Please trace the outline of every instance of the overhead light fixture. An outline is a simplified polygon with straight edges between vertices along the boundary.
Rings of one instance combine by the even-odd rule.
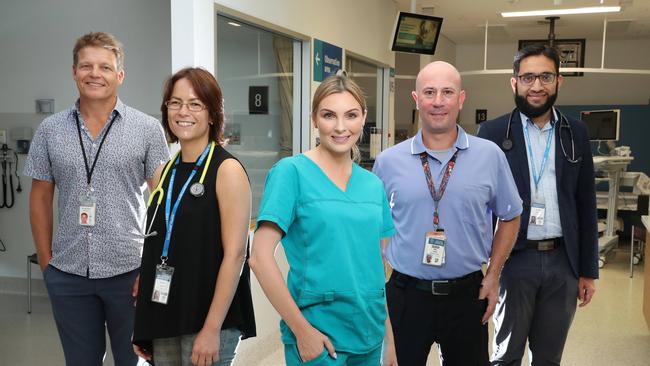
[[[509,12],[502,12],[501,15],[503,17],[519,17],[542,16],[570,15],[581,14],[603,13],[616,12],[620,12],[621,8],[620,6],[600,6],[598,7],[587,7],[567,9],[557,9],[537,10],[531,11]]]
[[[241,25],[235,22],[229,21],[231,22],[227,22],[227,24],[232,25],[230,26],[240,27]]]

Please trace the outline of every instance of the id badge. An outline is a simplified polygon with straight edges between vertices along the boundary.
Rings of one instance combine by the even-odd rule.
[[[171,283],[174,270],[171,266],[160,264],[156,266],[155,280],[154,283],[152,296],[150,301],[162,304],[167,304],[170,292]]]
[[[80,204],[79,208],[78,223],[83,226],[94,226],[96,217],[96,199],[91,189],[80,194],[79,199]]]
[[[533,203],[531,206],[529,225],[540,226],[544,225],[545,213],[545,205],[542,203]]]
[[[437,231],[430,231],[426,233],[425,242],[422,263],[426,265],[435,266],[441,266],[445,264],[445,256],[446,236],[444,231],[439,230]]]

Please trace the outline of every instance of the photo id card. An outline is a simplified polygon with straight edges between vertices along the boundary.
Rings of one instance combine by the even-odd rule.
[[[83,226],[94,226],[96,218],[96,198],[93,193],[92,188],[90,188],[84,192],[79,195],[79,208],[78,223]]]
[[[545,205],[540,203],[533,203],[531,206],[529,225],[541,226],[544,224],[545,212]]]
[[[445,256],[446,236],[444,231],[439,230],[437,231],[430,231],[426,233],[425,242],[422,263],[427,265],[436,266],[441,266],[445,264]]]
[[[78,221],[80,225],[85,226],[95,226],[95,205],[96,204],[92,203],[88,205],[81,204],[79,208],[79,214]]]
[[[163,304],[167,304],[170,292],[171,283],[174,270],[174,268],[166,265],[159,264],[156,267],[155,279],[154,284],[152,296],[151,298],[152,302]]]

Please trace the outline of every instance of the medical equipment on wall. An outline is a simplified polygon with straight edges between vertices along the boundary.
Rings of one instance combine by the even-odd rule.
[[[22,192],[22,190],[18,173],[18,155],[16,151],[8,147],[7,144],[3,144],[0,148],[0,161],[1,179],[0,208],[12,208],[15,202],[14,187],[14,176],[16,177],[17,185],[16,192],[18,193]]]
[[[582,156],[576,156],[574,136],[573,131],[567,119],[559,110],[555,109],[559,118],[559,140],[564,157],[571,163],[577,163],[582,160]],[[514,114],[519,111],[516,107],[510,114],[504,139],[501,144],[501,148],[505,151],[511,150],[513,146],[513,142],[510,137],[511,128]],[[562,138],[564,130],[568,130],[568,134],[571,143],[570,148],[570,156]]]

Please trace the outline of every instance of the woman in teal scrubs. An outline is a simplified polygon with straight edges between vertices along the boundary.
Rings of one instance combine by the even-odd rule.
[[[332,76],[322,82],[314,94],[311,116],[313,126],[318,129],[320,145],[302,154],[280,160],[269,172],[258,217],[250,265],[270,301],[282,317],[280,324],[287,365],[379,365],[383,356],[383,365],[396,365],[392,331],[385,307],[384,274],[380,240],[395,233],[382,181],[355,163],[359,153],[356,143],[362,133],[366,115],[366,104],[361,89],[346,76]],[[274,257],[275,248],[281,240],[290,268],[286,285]]]

